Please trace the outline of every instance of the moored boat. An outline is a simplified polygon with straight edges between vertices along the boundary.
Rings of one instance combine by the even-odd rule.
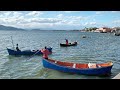
[[[17,51],[16,50],[7,48],[7,50],[10,56],[11,55],[35,55],[33,54],[38,55],[42,55],[43,53],[39,50],[29,50]],[[51,47],[46,49],[50,50],[48,51],[52,53],[52,48]]]
[[[45,58],[42,59],[43,65],[46,69],[47,68],[56,70],[69,73],[81,74],[88,75],[110,75],[113,64],[112,62],[101,63],[97,64],[93,63],[95,64],[87,63],[82,64],[84,63],[80,63],[66,62],[61,61],[50,59],[43,59]]]

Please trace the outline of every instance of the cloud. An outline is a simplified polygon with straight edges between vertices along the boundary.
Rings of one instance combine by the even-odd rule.
[[[18,18],[22,16],[23,18],[23,14],[19,12],[13,12],[13,18]]]
[[[57,14],[57,18],[63,18],[65,16],[63,14],[59,14],[58,16]]]
[[[120,13],[120,11],[110,11],[113,13]]]
[[[43,12],[37,11],[31,11],[33,12],[29,12],[29,13],[25,15],[28,16],[39,16],[43,14]]]
[[[19,27],[22,27],[27,29],[34,28],[43,28],[54,27],[52,26],[56,24],[50,23],[41,23],[31,22],[33,23],[29,23],[21,24],[23,23],[19,24]]]
[[[106,13],[110,13],[108,14],[113,13],[120,13],[120,11],[97,11],[96,14],[98,15]]]
[[[19,11],[1,11],[0,13],[0,17],[6,18],[4,17],[9,18],[14,17],[12,18],[16,17],[19,17],[23,15],[24,14]]]
[[[113,23],[118,24],[120,24],[120,20],[117,20],[113,21]]]
[[[97,22],[91,22],[88,24],[93,25],[97,24],[95,23]]]
[[[53,18],[38,18],[40,19],[36,18],[32,18],[34,19],[31,19],[31,22],[44,23],[56,23],[62,21],[61,19]]]
[[[96,14],[102,14],[108,12],[106,11],[97,11]]]
[[[87,17],[77,16],[70,16],[65,18],[68,18],[70,20],[83,20],[87,19]]]
[[[10,11],[0,11],[0,17],[7,17],[11,15],[13,13]]]
[[[12,13],[13,12],[6,12],[4,13],[5,17],[6,17],[10,16]]]
[[[0,16],[0,21],[1,25],[2,23],[14,26],[27,28],[30,27],[47,27],[52,26],[50,27],[55,26],[67,26],[65,25],[70,26],[78,26],[82,25],[81,21],[82,22],[86,20],[90,20],[92,16],[74,16],[76,15],[72,16],[74,15],[68,16],[63,15],[65,14],[59,14],[55,16],[57,17],[46,18],[48,17],[44,18],[40,17],[41,14],[42,16],[43,12],[39,11],[25,12],[15,11],[11,11],[7,12],[8,11],[1,13],[0,11],[1,18]],[[77,11],[68,11],[69,13],[72,12],[79,12]],[[92,25],[96,23],[91,22],[93,23],[89,23],[90,26],[90,24]]]
[[[79,12],[81,11],[63,11],[66,13],[72,13]]]
[[[86,26],[89,25],[87,26],[92,25],[96,25],[98,23],[94,22],[86,22],[82,24],[85,26]]]
[[[114,20],[112,24],[111,23],[112,21],[110,23],[109,26],[111,24],[117,25],[119,25],[120,24],[119,13],[120,12],[120,11],[97,11],[94,13],[89,14],[91,15],[87,15],[87,12],[82,14],[82,13],[79,14],[75,13],[74,15],[74,12],[81,12],[79,11],[67,11],[51,12],[51,10],[49,14],[49,12],[45,13],[42,11],[0,11],[0,24],[3,24],[8,26],[12,26],[24,28],[30,28],[51,27],[56,28],[60,27],[58,28],[64,27],[62,28],[66,27],[69,28],[74,27],[89,26],[93,26],[97,25],[100,26],[100,22],[99,24],[98,21],[101,21],[102,24],[105,24],[105,22],[108,24],[105,20],[101,20],[99,19],[104,18],[104,14],[106,14],[110,13],[109,16],[110,14],[113,16],[110,16],[107,18],[111,17],[111,19],[115,19]],[[113,13],[118,13],[118,14],[111,14]],[[108,20],[110,21],[110,19]],[[103,17],[100,17],[101,16]]]

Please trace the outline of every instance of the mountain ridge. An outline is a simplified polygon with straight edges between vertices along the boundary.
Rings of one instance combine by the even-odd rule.
[[[25,30],[25,29],[14,27],[10,26],[0,25],[0,30]]]

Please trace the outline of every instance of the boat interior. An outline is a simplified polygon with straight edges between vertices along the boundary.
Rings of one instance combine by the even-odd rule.
[[[87,68],[92,68],[105,67],[113,65],[113,63],[112,62],[102,63],[98,64],[94,63],[92,63],[91,62],[91,67],[89,65],[90,63],[79,63],[67,62],[57,61],[59,60],[48,59],[49,62],[62,66],[64,66],[74,68],[78,68],[83,69]]]

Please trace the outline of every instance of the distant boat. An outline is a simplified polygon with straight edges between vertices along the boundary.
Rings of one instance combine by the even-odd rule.
[[[85,34],[84,36],[83,34],[82,38],[86,38]]]
[[[11,49],[7,48],[7,50],[10,56],[11,55],[35,55],[33,54],[38,55],[44,54],[39,50],[28,50],[18,51]],[[50,50],[48,51],[52,52],[52,48],[51,47],[47,49]]]
[[[112,62],[103,63],[97,64],[91,64],[91,67],[89,67],[90,65],[89,66],[90,63],[87,64],[87,63],[82,64],[84,63],[79,63],[67,62],[59,61],[51,59],[47,59],[49,60],[43,58],[42,60],[43,64],[44,67],[47,68],[57,70],[62,72],[73,73],[77,74],[90,75],[99,75],[97,76],[101,75],[99,76],[104,75],[110,75],[113,64]]]
[[[114,33],[115,36],[120,36],[120,33]]]
[[[60,46],[65,47],[72,46],[76,46],[77,44],[77,42],[75,42],[71,43],[67,44],[69,45],[60,43]]]
[[[118,30],[114,32],[115,37],[116,36],[120,36],[120,30]]]

